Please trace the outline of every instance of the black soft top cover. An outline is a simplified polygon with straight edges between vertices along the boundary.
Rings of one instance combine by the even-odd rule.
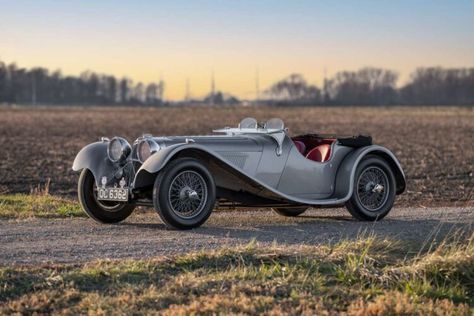
[[[372,137],[368,135],[356,135],[358,136],[342,137],[337,137],[338,142],[342,145],[344,146],[353,147],[363,147],[372,145]]]
[[[372,136],[368,135],[344,136],[331,134],[307,134],[303,135],[297,136],[292,139],[297,140],[313,139],[319,142],[324,142],[337,140],[340,145],[357,148],[359,147],[363,147],[372,145]]]

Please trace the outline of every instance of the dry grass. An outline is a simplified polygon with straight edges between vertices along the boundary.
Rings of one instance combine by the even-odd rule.
[[[407,107],[351,108],[307,107],[285,108],[210,107],[190,108],[56,108],[0,108],[0,148],[7,149],[0,152],[0,192],[27,193],[40,182],[43,186],[51,178],[50,193],[74,195],[78,176],[71,169],[74,156],[85,144],[98,140],[100,136],[124,136],[131,140],[144,133],[151,133],[155,135],[170,135],[209,134],[213,128],[236,125],[243,117],[254,116],[261,120],[276,116],[284,119],[292,134],[316,132],[349,134],[366,133],[372,134],[376,143],[387,146],[399,157],[408,177],[408,191],[398,199],[398,204],[411,206],[442,205],[474,205],[474,145],[474,108],[417,108]]]
[[[41,194],[34,194],[28,195],[24,194],[4,195],[0,195],[0,218],[8,218],[12,219],[37,217],[44,218],[71,217],[81,217],[86,215],[81,209],[77,202],[71,200],[71,199],[45,194],[40,190]]]
[[[459,234],[457,239],[445,242],[434,250],[407,258],[402,244],[394,241],[377,239],[373,236],[360,237],[356,242],[345,241],[332,245],[286,248],[276,245],[268,250],[252,242],[247,247],[148,260],[101,261],[80,265],[48,265],[40,267],[6,267],[0,269],[0,313],[9,313],[114,314],[154,314],[177,315],[222,313],[227,314],[303,314],[392,315],[396,314],[441,315],[468,315],[474,313],[474,237],[468,238]]]

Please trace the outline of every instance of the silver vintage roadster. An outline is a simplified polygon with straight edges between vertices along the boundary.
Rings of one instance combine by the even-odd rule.
[[[376,221],[386,216],[394,204],[395,196],[402,193],[406,186],[404,173],[394,154],[384,147],[373,145],[370,136],[341,137],[332,135],[309,134],[290,137],[281,119],[271,119],[260,124],[253,118],[245,118],[237,127],[214,130],[214,136],[180,136],[156,137],[145,135],[135,140],[131,146],[124,138],[116,137],[87,145],[76,156],[72,170],[81,171],[78,186],[78,197],[83,210],[93,219],[102,223],[114,223],[122,221],[128,217],[137,205],[153,206],[165,224],[177,229],[188,229],[202,225],[208,218],[215,207],[270,207],[283,216],[298,216],[310,207],[337,207],[345,205],[352,216],[359,220]]]

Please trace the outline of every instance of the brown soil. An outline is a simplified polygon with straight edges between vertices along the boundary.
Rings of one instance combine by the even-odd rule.
[[[418,107],[376,108],[329,108],[325,107],[273,108],[264,107],[256,108],[239,107],[219,108],[200,107],[190,108],[58,108],[54,107],[40,108],[16,108],[2,107],[0,113],[0,192],[28,192],[39,185],[43,185],[50,179],[50,193],[74,195],[78,176],[70,169],[75,155],[86,144],[98,140],[100,136],[124,136],[131,141],[143,133],[151,133],[155,135],[178,135],[209,134],[213,128],[236,125],[243,117],[254,116],[261,121],[275,116],[283,118],[292,135],[310,132],[350,134],[369,133],[374,137],[375,143],[388,147],[396,154],[405,170],[408,183],[407,192],[398,198],[398,204],[415,206],[436,205],[474,205],[474,113],[473,108],[422,108]]]

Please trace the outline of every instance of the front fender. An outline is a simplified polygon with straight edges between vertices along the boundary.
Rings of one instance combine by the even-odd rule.
[[[354,181],[356,169],[363,158],[369,154],[378,156],[385,160],[391,167],[395,177],[396,183],[396,193],[399,194],[403,193],[406,187],[406,179],[402,168],[399,162],[393,153],[388,149],[384,147],[376,145],[370,145],[372,146],[363,147],[356,150],[351,153],[344,159],[339,167],[336,177],[335,194],[336,197],[343,200],[348,200],[352,195],[354,188]]]
[[[161,150],[154,154],[144,162],[140,168],[136,173],[134,182],[132,187],[137,188],[145,186],[154,183],[154,175],[162,169],[175,155],[184,150],[190,149],[194,149],[206,152],[214,156],[218,155],[215,153],[210,153],[208,149],[200,145],[194,144],[182,143],[184,144],[176,144],[165,148]]]
[[[104,142],[96,142],[88,145],[81,149],[75,158],[72,168],[75,171],[80,171],[84,169],[90,170],[94,176],[97,185],[99,185],[99,182],[102,177],[105,176],[109,179],[114,172],[114,166],[112,162],[108,159],[107,151],[108,143]]]

